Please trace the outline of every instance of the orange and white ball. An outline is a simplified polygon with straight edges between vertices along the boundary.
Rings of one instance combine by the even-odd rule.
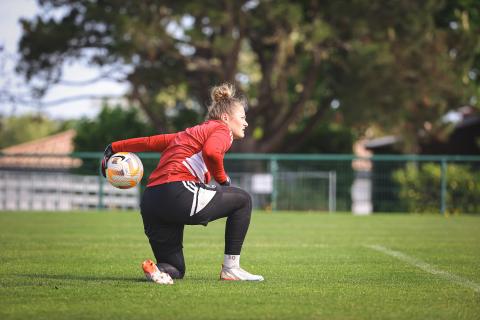
[[[113,155],[107,162],[106,176],[110,184],[117,188],[124,189],[131,188],[135,186],[141,181],[144,172],[143,165],[140,159],[136,154],[129,152],[118,152]]]

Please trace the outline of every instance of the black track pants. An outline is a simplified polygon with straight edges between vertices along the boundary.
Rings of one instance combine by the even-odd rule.
[[[147,188],[144,193],[141,204],[141,212],[144,225],[144,229],[158,263],[166,263],[170,264],[179,270],[182,276],[185,272],[185,266],[183,254],[183,231],[185,225],[206,225],[210,222],[227,216],[225,232],[225,254],[239,255],[250,223],[252,207],[251,196],[243,190],[235,187],[218,187],[188,182],[173,182]]]

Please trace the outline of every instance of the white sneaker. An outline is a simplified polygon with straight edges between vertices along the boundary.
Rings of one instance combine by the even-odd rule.
[[[173,284],[173,280],[170,275],[164,272],[161,272],[156,265],[152,260],[145,260],[142,264],[142,268],[147,279],[156,283],[161,284]]]
[[[228,268],[222,265],[222,269],[220,275],[220,280],[246,281],[262,281],[264,280],[263,276],[259,275],[254,275],[246,271],[239,267]]]

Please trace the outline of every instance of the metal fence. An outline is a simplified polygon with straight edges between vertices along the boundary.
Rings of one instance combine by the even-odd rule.
[[[406,155],[378,155],[368,159],[347,155],[267,154],[228,154],[225,159],[225,167],[234,184],[246,190],[252,195],[255,208],[274,211],[283,210],[342,212],[349,211],[359,214],[368,214],[374,212],[426,212],[457,213],[480,213],[480,156],[428,156]],[[160,154],[146,153],[140,154],[145,170],[145,176],[140,186],[126,190],[114,189],[99,175],[98,166],[102,153],[74,153],[69,155],[11,154],[0,154],[0,210],[63,210],[114,209],[137,209],[141,193],[146,184],[148,175],[155,168]]]

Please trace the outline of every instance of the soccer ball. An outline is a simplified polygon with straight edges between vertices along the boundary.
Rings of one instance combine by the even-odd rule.
[[[132,188],[138,184],[142,179],[144,170],[143,165],[140,159],[136,154],[128,152],[119,152],[111,156],[107,163],[106,173],[106,177],[110,184],[117,188],[124,189]]]

